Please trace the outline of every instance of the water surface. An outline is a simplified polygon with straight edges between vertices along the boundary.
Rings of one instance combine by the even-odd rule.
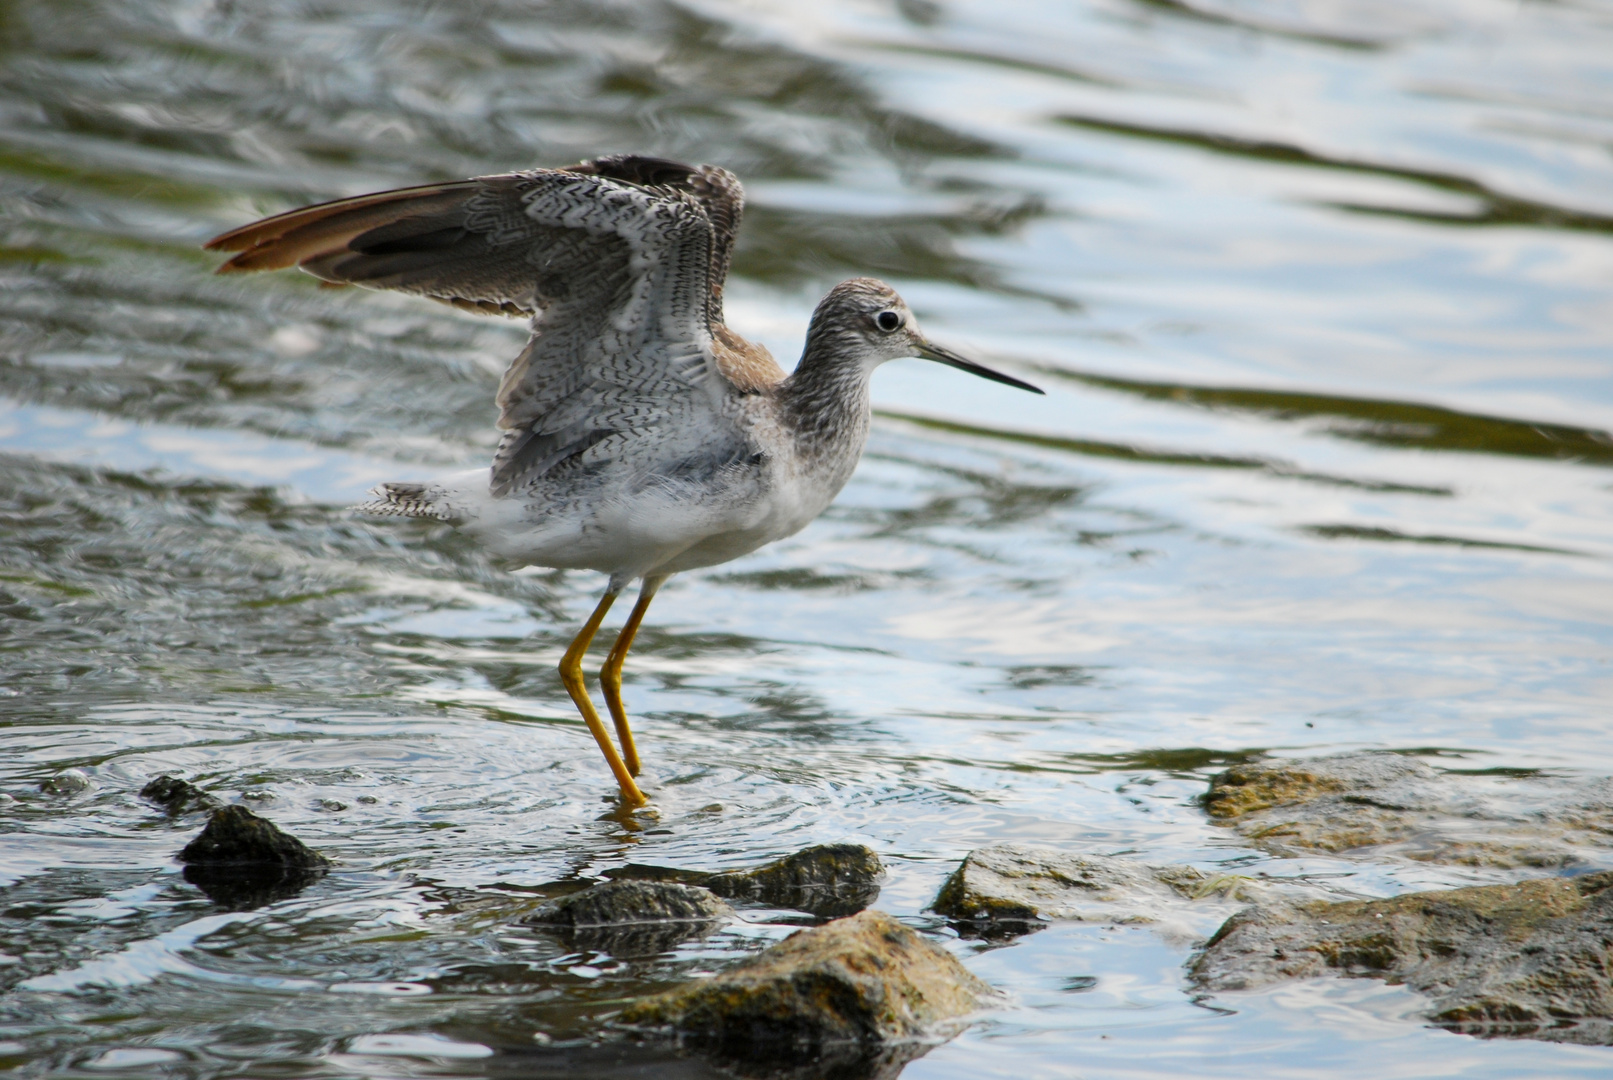
[[[26,1076],[668,1075],[664,1056],[588,1042],[614,1001],[730,962],[793,929],[775,912],[655,959],[576,953],[508,923],[547,882],[590,880],[627,861],[716,869],[750,865],[818,841],[866,842],[891,866],[878,906],[929,930],[1013,1004],[905,1069],[904,1077],[1606,1075],[1606,1049],[1469,1039],[1425,1026],[1414,994],[1372,981],[1331,980],[1200,1000],[1183,978],[1189,948],[1139,929],[1064,924],[1010,944],[960,940],[926,907],[969,848],[1010,839],[1311,881],[1350,896],[1507,879],[1496,872],[1349,858],[1271,859],[1207,823],[1196,801],[1210,773],[1257,753],[1407,750],[1450,768],[1612,775],[1613,631],[1613,10],[1601,3],[1132,1],[785,4],[20,2],[0,10],[0,763],[0,1056]],[[323,288],[298,274],[215,278],[201,241],[256,216],[343,194],[625,151],[720,163],[743,176],[752,197],[727,301],[736,328],[793,358],[814,300],[840,277],[873,272],[900,288],[932,336],[1046,385],[1042,400],[913,360],[882,369],[869,456],[833,509],[797,537],[730,565],[675,578],[661,594],[627,674],[654,811],[626,815],[553,667],[603,583],[593,574],[508,570],[442,526],[357,520],[344,510],[371,485],[484,463],[494,443],[492,393],[523,329],[403,297]],[[198,823],[166,820],[134,792],[164,771],[243,800],[341,861],[301,896],[249,911],[223,911],[183,880],[172,857]],[[39,790],[69,768],[90,781],[70,797]]]

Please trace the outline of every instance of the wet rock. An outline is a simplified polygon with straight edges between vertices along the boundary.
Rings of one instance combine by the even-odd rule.
[[[301,868],[324,867],[330,865],[327,858],[244,806],[231,804],[214,811],[202,832],[180,852],[180,860],[188,864],[258,864],[291,866]]]
[[[747,962],[716,977],[631,1003],[619,1016],[621,1024],[672,1031],[684,1042],[757,1067],[780,1062],[798,1066],[809,1060],[821,1075],[823,1055],[846,1065],[852,1075],[893,1075],[907,1061],[959,1030],[968,1016],[997,1001],[995,991],[967,971],[951,954],[882,912],[868,911],[796,933]]]
[[[149,781],[139,792],[140,796],[162,807],[171,815],[177,816],[192,812],[216,810],[223,805],[221,801],[187,781],[166,774]]]
[[[203,831],[180,851],[179,859],[187,865],[183,876],[217,903],[229,909],[243,910],[292,896],[325,875],[330,860],[240,804],[215,809]]]
[[[1192,967],[1193,980],[1208,990],[1241,990],[1329,972],[1381,978],[1413,987],[1434,999],[1428,1016],[1439,1025],[1474,1034],[1605,1044],[1613,1041],[1613,871],[1580,876],[1410,894],[1384,900],[1265,904],[1236,914],[1214,935]]]
[[[746,871],[713,873],[635,864],[605,872],[613,880],[665,881],[701,886],[725,898],[803,911],[825,918],[845,916],[865,909],[878,895],[884,869],[878,854],[863,845],[849,844],[815,845],[760,867]]]
[[[830,918],[853,914],[866,908],[877,897],[884,870],[880,857],[868,847],[854,844],[815,845],[753,870],[713,874],[703,885],[720,896],[798,910]]]
[[[669,949],[680,942],[709,932],[733,915],[731,908],[705,889],[674,883],[624,880],[607,882],[542,905],[522,921],[528,924],[554,928],[574,946],[598,950],[620,957],[652,955]]]
[[[87,773],[77,768],[68,768],[40,783],[39,788],[44,794],[60,797],[72,797],[83,793],[93,787],[93,782]]]
[[[1235,766],[1213,778],[1204,806],[1213,821],[1235,828],[1257,846],[1280,856],[1351,851],[1368,847],[1409,859],[1447,864],[1508,867],[1554,867],[1606,864],[1613,841],[1613,785],[1608,781],[1534,775],[1480,775],[1442,772],[1412,758],[1388,753],[1356,753],[1311,759],[1254,761]]]
[[[942,887],[931,908],[964,925],[963,929],[989,936],[1023,933],[1040,928],[1042,920],[1060,919],[1129,924],[1150,924],[1172,936],[1197,937],[1215,922],[1205,923],[1206,914],[1189,915],[1191,902],[1226,895],[1247,898],[1252,885],[1242,878],[1210,878],[1190,866],[1151,866],[1131,859],[1068,853],[1049,848],[1002,843],[971,852]]]

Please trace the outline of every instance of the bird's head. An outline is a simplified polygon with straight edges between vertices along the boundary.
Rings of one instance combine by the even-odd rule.
[[[868,372],[886,361],[914,356],[932,360],[985,378],[1039,394],[1044,391],[1028,383],[985,366],[930,342],[921,332],[910,309],[892,287],[873,278],[853,278],[838,285],[827,294],[815,310],[808,336],[808,353],[813,353],[815,337],[819,348],[832,349],[847,360],[856,358]]]

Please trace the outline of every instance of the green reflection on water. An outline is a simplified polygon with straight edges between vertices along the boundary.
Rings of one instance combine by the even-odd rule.
[[[1279,420],[1324,419],[1322,430],[1334,436],[1381,445],[1417,449],[1541,458],[1598,465],[1613,465],[1613,435],[1604,430],[1483,415],[1425,404],[1251,388],[1223,388],[1149,382],[1051,369],[1047,374],[1152,400],[1258,414]]]

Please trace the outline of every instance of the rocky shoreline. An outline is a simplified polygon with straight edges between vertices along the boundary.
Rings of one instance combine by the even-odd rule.
[[[1355,753],[1308,759],[1257,759],[1212,776],[1201,804],[1210,821],[1278,859],[1315,853],[1518,872],[1518,881],[1377,897],[1319,896],[1246,877],[1091,852],[1003,842],[968,852],[929,905],[962,937],[1012,938],[1064,920],[1146,927],[1190,951],[1183,988],[1222,997],[1288,980],[1335,976],[1377,978],[1424,994],[1429,1023],[1474,1035],[1613,1045],[1613,871],[1599,870],[1613,841],[1613,784],[1546,777],[1509,778],[1504,793],[1482,775],[1440,771],[1414,758],[1388,753]],[[1004,1000],[930,935],[872,908],[886,871],[877,853],[859,844],[816,845],[750,870],[714,872],[630,863],[564,889],[512,919],[569,945],[621,957],[653,957],[734,924],[744,909],[788,909],[816,923],[719,972],[622,1004],[601,1021],[610,1038],[672,1042],[745,1073],[756,1067],[805,1075],[888,1076]],[[164,776],[140,792],[172,815],[208,813],[206,828],[180,852],[186,878],[228,910],[252,907],[294,895],[331,871],[331,861],[240,805],[226,805],[188,782]]]

